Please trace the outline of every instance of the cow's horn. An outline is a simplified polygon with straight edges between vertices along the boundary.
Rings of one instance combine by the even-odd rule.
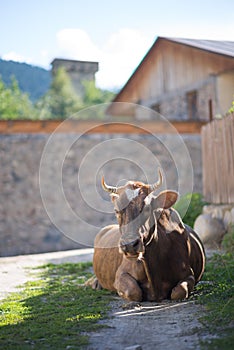
[[[155,190],[159,187],[160,187],[163,181],[163,178],[162,173],[160,168],[158,168],[158,172],[159,178],[157,182],[151,185],[149,185],[150,192],[156,191]]]
[[[117,187],[111,186],[110,186],[105,183],[104,176],[102,176],[102,186],[105,191],[110,193],[114,193],[116,194],[118,189]]]

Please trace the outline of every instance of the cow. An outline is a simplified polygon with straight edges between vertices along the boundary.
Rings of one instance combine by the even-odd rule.
[[[205,266],[205,253],[203,245],[198,236],[191,227],[183,223],[180,216],[176,210],[172,208],[178,197],[178,192],[170,190],[165,190],[156,195],[155,191],[161,186],[163,179],[161,170],[158,169],[159,179],[155,184],[146,184],[136,181],[128,181],[124,186],[116,187],[107,185],[103,176],[102,181],[102,188],[109,193],[113,202],[118,224],[104,227],[95,237],[94,246],[93,266],[96,277],[92,287],[96,289],[102,288],[117,292],[121,297],[130,301],[155,301],[159,302],[165,299],[180,300],[188,298],[203,274]]]

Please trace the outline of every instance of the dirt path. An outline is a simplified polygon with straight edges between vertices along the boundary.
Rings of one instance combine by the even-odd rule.
[[[90,339],[90,344],[86,350],[175,350],[200,349],[200,341],[210,339],[211,335],[207,334],[204,330],[202,325],[199,321],[200,317],[206,313],[205,309],[190,299],[186,301],[180,302],[165,301],[161,303],[146,302],[137,304],[135,303],[125,303],[123,299],[117,298],[112,304],[112,308],[108,319],[101,322],[109,328],[103,328],[100,332],[91,334]],[[221,251],[208,249],[205,256],[209,257]]]
[[[112,310],[110,314],[110,319],[101,322],[109,327],[97,333],[93,333],[90,338],[90,344],[87,349],[90,350],[115,350],[119,349],[144,350],[167,350],[178,349],[182,350],[193,349],[200,349],[199,340],[205,337],[202,331],[202,325],[197,319],[204,311],[201,306],[191,301],[187,301],[178,303],[168,301],[161,303],[153,303],[145,302],[138,305],[124,305],[123,300],[117,300],[112,303]]]
[[[86,350],[122,350],[126,349],[133,350],[165,350],[178,349],[182,350],[193,349],[200,349],[199,342],[204,336],[201,323],[197,320],[204,311],[200,305],[197,305],[191,300],[179,303],[167,301],[162,303],[154,303],[146,302],[138,304],[134,303],[126,303],[120,298],[116,297],[111,306],[110,317],[101,322],[108,327],[98,332],[90,334],[90,344]],[[30,268],[47,263],[83,262],[92,260],[93,249],[84,249],[61,252],[32,255],[14,257],[0,258],[0,299],[4,298],[7,294],[16,290],[18,286],[34,278],[30,273]]]
[[[48,263],[52,263],[57,264],[69,262],[81,262],[92,261],[93,249],[78,249],[80,250],[75,250],[55,252],[40,254],[24,255],[20,256],[6,257],[0,257],[0,300],[4,298],[8,294],[17,290],[19,286],[32,279],[37,277],[30,275],[30,268],[42,265]]]

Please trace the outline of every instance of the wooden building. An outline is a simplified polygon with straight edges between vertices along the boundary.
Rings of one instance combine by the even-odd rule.
[[[129,102],[124,104],[112,103],[108,110],[108,114],[113,115],[126,115],[134,117],[137,119],[157,119],[157,114],[146,109],[142,114],[142,108],[137,108],[136,104],[147,107],[159,113],[170,120],[198,120],[207,121],[218,115],[222,115],[226,113],[231,106],[234,95],[234,42],[223,41],[180,39],[158,37],[150,49],[132,75],[112,102]]]

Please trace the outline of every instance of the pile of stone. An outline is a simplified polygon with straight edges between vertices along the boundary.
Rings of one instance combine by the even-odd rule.
[[[195,221],[194,225],[194,229],[199,235],[199,236],[206,247],[209,248],[215,249],[219,248],[222,241],[223,237],[228,230],[234,223],[234,204],[226,204],[224,205],[207,205],[203,207],[203,211],[201,215],[199,215]]]

